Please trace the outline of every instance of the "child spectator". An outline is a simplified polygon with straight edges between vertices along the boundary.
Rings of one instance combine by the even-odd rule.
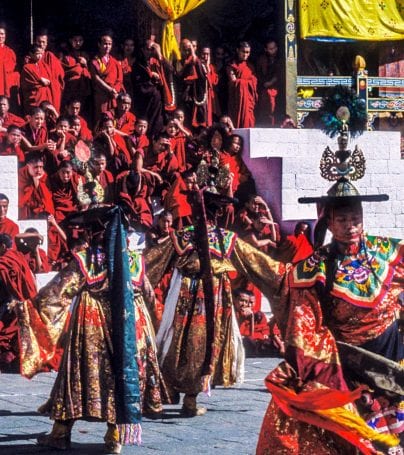
[[[19,232],[19,228],[17,224],[7,217],[9,205],[9,198],[4,193],[0,193],[0,234],[7,234],[12,240],[14,243],[14,238]]]
[[[235,293],[235,305],[236,315],[239,325],[241,335],[243,339],[243,343],[247,357],[254,357],[258,355],[266,355],[269,351],[269,330],[267,318],[262,311],[253,312],[254,300],[254,294],[246,289],[238,289]]]

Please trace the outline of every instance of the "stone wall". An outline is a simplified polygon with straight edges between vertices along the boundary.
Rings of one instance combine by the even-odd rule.
[[[298,204],[297,197],[324,195],[332,183],[321,178],[319,168],[320,157],[327,144],[334,152],[337,148],[337,139],[331,139],[319,130],[301,129],[247,129],[238,131],[245,141],[243,158],[255,178],[258,191],[270,205],[275,216],[281,223],[284,231],[291,231],[296,221],[304,219],[311,220],[316,219],[316,208],[314,204]],[[348,144],[352,151],[357,144],[364,153],[366,160],[366,175],[360,180],[353,182],[361,194],[387,193],[390,197],[389,201],[374,203],[364,203],[365,227],[368,233],[404,238],[404,161],[400,156],[400,132],[366,132]]]

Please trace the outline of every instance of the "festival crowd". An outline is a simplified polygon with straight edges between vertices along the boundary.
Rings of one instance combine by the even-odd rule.
[[[83,49],[83,34],[73,33],[66,48],[58,56],[48,50],[48,33],[41,30],[18,72],[15,53],[5,44],[6,30],[0,26],[0,155],[18,157],[19,220],[47,220],[48,252],[40,248],[43,238],[33,227],[20,234],[18,226],[7,217],[8,196],[0,193],[0,319],[0,371],[16,370],[28,378],[40,371],[59,370],[50,398],[39,410],[55,421],[51,434],[37,438],[40,445],[66,450],[70,445],[72,427],[77,418],[107,422],[105,441],[107,453],[120,453],[121,444],[140,443],[140,415],[161,415],[164,403],[178,403],[183,393],[183,417],[204,415],[207,409],[197,406],[197,395],[217,386],[231,386],[243,378],[244,355],[280,355],[286,360],[265,379],[273,398],[263,421],[257,454],[306,454],[375,453],[370,441],[386,446],[398,446],[396,435],[404,430],[402,372],[394,362],[404,359],[404,349],[397,317],[404,273],[402,241],[364,235],[361,200],[384,200],[358,194],[342,172],[325,199],[319,198],[321,221],[334,235],[331,245],[311,244],[310,224],[300,221],[292,234],[283,233],[263,198],[256,191],[254,179],[242,158],[244,139],[233,130],[257,125],[295,127],[289,118],[281,122],[280,102],[282,72],[275,40],[268,41],[255,69],[249,61],[251,46],[241,41],[232,59],[223,47],[217,47],[211,59],[211,49],[186,38],[181,41],[181,59],[172,63],[163,58],[159,44],[150,39],[139,46],[131,38],[124,41],[120,58],[113,57],[113,37],[109,31],[99,36],[97,53],[91,58]],[[38,292],[33,274],[51,271],[58,272],[55,278]],[[274,316],[268,321],[261,308],[261,295],[269,299]],[[365,366],[357,372],[352,356]],[[339,165],[351,154],[343,149]]]

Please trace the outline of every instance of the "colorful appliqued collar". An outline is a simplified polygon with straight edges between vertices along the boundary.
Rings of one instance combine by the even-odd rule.
[[[140,286],[143,284],[145,267],[144,263],[144,259],[142,254],[136,251],[129,251],[128,254],[130,275],[131,281],[134,286]]]
[[[237,236],[235,233],[209,225],[208,228],[208,234],[209,250],[210,254],[219,258],[229,258],[233,250]],[[194,249],[194,244],[193,240],[195,233],[194,226],[190,226],[178,231],[172,232],[171,236],[176,252],[181,255]],[[217,230],[220,229],[222,239],[219,239]]]
[[[402,240],[372,236],[364,236],[356,254],[345,255],[335,254],[336,270],[331,295],[363,308],[374,308],[385,296],[394,273],[395,266],[403,260],[404,246],[404,241]],[[320,250],[307,259],[297,264],[292,273],[290,282],[292,287],[309,287],[320,284],[325,286],[327,269],[327,255]],[[329,246],[328,255],[332,254],[333,245]]]
[[[104,250],[97,248],[99,249],[92,250],[88,249],[72,253],[77,260],[81,271],[85,277],[87,284],[92,285],[102,282],[107,276],[107,267]],[[90,262],[88,265],[87,258],[91,254]]]

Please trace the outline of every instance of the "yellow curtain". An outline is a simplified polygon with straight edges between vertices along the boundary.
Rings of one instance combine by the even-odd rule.
[[[311,38],[320,37],[380,41],[404,39],[404,21],[401,10],[404,0],[300,0],[299,7],[301,34],[301,38]]]
[[[162,40],[162,52],[165,58],[170,59],[173,55],[180,59],[180,53],[178,44],[174,32],[174,22],[205,2],[205,0],[145,0],[146,3],[154,13],[166,22],[164,26]]]

